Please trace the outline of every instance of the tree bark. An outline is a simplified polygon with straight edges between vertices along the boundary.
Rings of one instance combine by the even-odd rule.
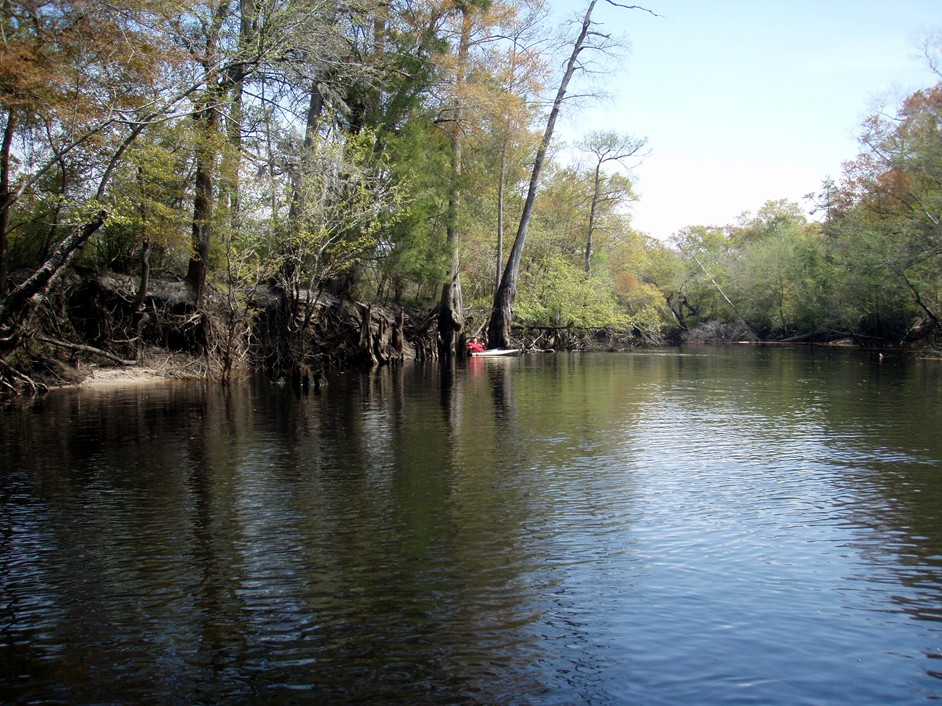
[[[361,355],[370,366],[374,367],[379,364],[373,340],[371,327],[372,319],[372,305],[366,305],[362,307],[361,317],[359,349]]]
[[[138,290],[134,301],[135,310],[139,310],[143,309],[145,300],[149,287],[151,241],[146,236],[141,246],[140,257],[141,273]]]
[[[499,169],[497,215],[497,239],[496,256],[495,279],[495,293],[499,289],[501,282],[501,268],[503,260],[504,220],[503,216],[504,204],[504,197],[506,177],[506,146],[505,144],[501,152]]]
[[[194,204],[191,241],[192,250],[185,281],[192,293],[196,307],[201,305],[208,269],[208,263],[212,232],[213,208],[214,204],[213,179],[217,151],[213,145],[218,127],[218,118],[217,107],[211,99],[208,105],[204,105],[194,116],[197,126],[197,138],[200,142],[196,150],[196,158],[194,184]]]
[[[460,279],[460,264],[459,241],[457,222],[460,199],[460,190],[458,186],[453,186],[449,199],[448,214],[447,238],[452,254],[452,259],[449,280],[443,285],[439,311],[438,326],[440,353],[443,357],[451,357],[457,354],[459,337],[463,328],[463,306]],[[460,138],[456,138],[453,148],[453,175],[456,180],[461,176],[461,150]]]
[[[295,232],[302,227],[301,221],[305,211],[304,188],[303,183],[306,167],[305,162],[313,147],[325,105],[324,97],[315,78],[311,83],[306,115],[305,132],[302,152],[290,175],[292,192],[288,216],[288,227],[290,231]],[[300,284],[298,280],[299,265],[296,261],[296,250],[291,246],[285,246],[286,250],[280,254],[284,256],[279,273],[279,277],[292,303],[291,307],[292,315],[296,315]]]
[[[230,10],[228,0],[218,0],[213,10],[212,21],[206,28],[206,45],[201,60],[204,68],[207,85],[193,115],[196,131],[194,190],[194,203],[191,242],[192,250],[185,281],[191,291],[197,308],[201,305],[207,276],[214,207],[214,179],[219,153],[216,143],[219,130],[219,114],[226,92],[227,80],[214,75],[222,29]]]
[[[492,348],[511,348],[510,333],[513,314],[513,305],[517,289],[519,269],[526,237],[539,183],[540,175],[548,147],[552,137],[557,119],[571,79],[577,67],[579,55],[583,49],[591,27],[591,15],[598,0],[592,0],[587,8],[580,32],[574,46],[548,118],[545,130],[537,151],[522,214],[501,283],[496,292],[488,329],[488,345]]]
[[[252,65],[242,62],[231,65],[226,73],[226,80],[229,88],[228,111],[226,118],[226,130],[228,146],[223,158],[221,171],[222,177],[221,190],[223,206],[227,209],[229,226],[232,233],[237,233],[240,226],[240,171],[241,167],[245,80],[249,76]],[[259,0],[240,0],[239,17],[240,21],[239,42],[240,53],[250,54],[257,41],[257,27],[261,10]]]
[[[454,102],[451,128],[452,154],[452,182],[449,195],[447,226],[447,240],[452,256],[450,275],[443,287],[439,310],[438,326],[440,355],[448,358],[456,356],[460,346],[461,333],[463,329],[463,306],[460,281],[460,240],[458,223],[460,211],[463,146],[461,97],[456,96]],[[463,4],[459,6],[462,15],[462,26],[459,44],[456,89],[462,84],[470,47],[471,19],[470,9]]]
[[[301,161],[291,174],[292,196],[289,212],[289,217],[290,228],[298,228],[304,211],[303,185],[304,167],[303,160],[310,152],[314,144],[325,103],[316,79],[311,82],[308,107],[306,114],[305,134]]]
[[[9,190],[10,152],[12,141],[16,126],[16,116],[13,110],[9,110],[0,148],[0,294],[5,290],[8,270],[8,240],[9,212],[12,205]]]
[[[593,243],[594,226],[595,222],[596,212],[600,196],[601,166],[601,161],[596,167],[594,175],[593,192],[590,208],[584,266],[586,274],[590,274],[591,270],[591,259]]]

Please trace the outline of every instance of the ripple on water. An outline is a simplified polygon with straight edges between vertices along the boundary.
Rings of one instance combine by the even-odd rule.
[[[123,421],[95,411],[29,437],[30,454],[51,450],[36,464],[2,431],[5,446],[22,470],[0,478],[0,690],[21,701],[480,703],[898,703],[942,695],[935,669],[942,580],[939,449],[929,433],[908,444],[882,399],[857,386],[846,395],[848,366],[819,370],[822,361],[764,351],[752,364],[730,351],[718,356],[560,357],[551,362],[531,357],[499,368],[459,369],[449,382],[425,369],[348,379],[304,399],[270,389],[161,397],[155,410],[143,398],[119,407]],[[63,428],[74,434],[70,452],[60,455]],[[932,415],[940,406],[925,398],[922,413]]]

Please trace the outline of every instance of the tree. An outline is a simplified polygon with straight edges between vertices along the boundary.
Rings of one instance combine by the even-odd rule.
[[[539,72],[539,64],[523,44],[535,41],[532,36],[542,12],[542,3],[535,0],[497,1],[455,2],[457,40],[452,54],[444,55],[440,61],[443,75],[450,78],[440,122],[447,132],[451,145],[451,178],[448,185],[447,242],[453,260],[448,280],[443,286],[439,314],[439,338],[443,355],[452,355],[464,347],[461,343],[463,322],[460,274],[462,250],[466,248],[474,225],[466,214],[474,208],[473,201],[486,199],[484,183],[496,183],[497,205],[488,207],[488,217],[495,210],[498,233],[502,232],[505,194],[512,146],[528,126],[530,113],[526,99]],[[491,160],[496,157],[496,181],[480,167],[474,176],[468,174],[467,165]],[[478,194],[468,194],[469,187],[476,188]],[[503,239],[498,235],[498,251]]]
[[[8,110],[2,136],[0,140],[0,292],[5,292],[8,267],[9,237],[8,233],[10,209],[10,193],[11,147],[16,128],[17,115],[13,110]]]
[[[660,342],[666,329],[673,323],[678,323],[668,305],[668,294],[677,277],[681,262],[677,252],[656,239],[630,229],[613,243],[608,261],[613,275],[613,286],[615,295],[622,308],[628,312],[631,324],[643,338],[653,342]]]
[[[533,141],[529,128],[534,115],[534,98],[542,89],[547,73],[547,65],[538,49],[542,39],[537,31],[546,14],[545,3],[541,0],[533,0],[510,22],[506,31],[510,45],[506,52],[492,52],[487,63],[498,85],[493,107],[489,112],[497,155],[496,251],[494,273],[494,292],[499,288],[502,276],[506,205],[508,192],[517,179],[523,177],[519,156]]]
[[[615,175],[606,175],[604,170],[607,165],[619,164],[625,167],[625,161],[639,153],[646,143],[646,139],[632,137],[612,131],[595,131],[586,136],[579,144],[580,149],[589,153],[593,160],[591,180],[591,191],[584,264],[586,274],[591,271],[591,261],[593,246],[593,238],[597,225],[596,219],[601,205],[617,205],[632,197],[630,181]]]
[[[859,140],[863,149],[856,159],[846,165],[835,214],[827,228],[832,256],[842,264],[847,276],[843,280],[843,290],[857,316],[876,325],[882,315],[890,325],[894,307],[900,307],[901,300],[908,302],[897,310],[908,321],[899,321],[894,325],[896,335],[908,335],[899,328],[917,327],[922,334],[942,332],[942,300],[939,296],[942,286],[939,263],[942,256],[942,82],[930,88],[917,91],[905,99],[893,115],[875,114],[866,119]],[[853,250],[848,252],[843,249],[852,244]]]
[[[191,7],[172,5],[145,0],[123,0],[117,5],[88,2],[48,3],[35,9],[27,2],[12,21],[24,44],[44,58],[43,66],[55,66],[41,82],[47,93],[23,88],[41,83],[28,73],[32,62],[5,62],[4,88],[0,96],[3,112],[26,116],[15,123],[29,128],[30,148],[17,175],[17,187],[9,188],[3,208],[7,211],[43,184],[46,175],[57,170],[71,181],[57,202],[57,221],[67,217],[77,224],[54,246],[28,279],[15,287],[0,305],[0,327],[7,327],[35,296],[46,290],[79,250],[104,224],[110,212],[105,207],[110,181],[126,158],[129,148],[153,126],[192,116],[202,139],[198,141],[194,195],[194,251],[188,279],[198,295],[204,280],[212,218],[213,178],[216,168],[218,115],[223,109],[232,77],[244,74],[290,52],[289,42],[303,22],[317,19],[310,11],[280,14],[260,40],[246,47],[232,42],[230,2]],[[20,322],[6,338],[12,344],[23,327]],[[55,63],[41,52],[53,47]],[[42,124],[42,132],[31,128]]]
[[[447,194],[443,188],[441,176],[451,168],[451,150],[446,135],[435,125],[430,115],[416,115],[393,134],[383,138],[392,178],[401,188],[403,207],[398,219],[381,233],[373,263],[377,271],[377,287],[380,296],[388,290],[397,302],[406,298],[417,305],[424,306],[433,300],[440,303],[442,272],[449,271],[452,254],[445,251],[447,245],[441,237],[446,228]]]
[[[130,147],[112,179],[110,202],[113,212],[94,242],[95,261],[111,269],[131,273],[138,265],[140,274],[139,286],[135,301],[136,308],[141,308],[148,293],[152,253],[162,256],[175,252],[188,252],[188,238],[185,232],[189,224],[185,209],[190,162],[188,152],[188,134],[180,124],[166,123],[152,126]]]
[[[588,5],[549,114],[544,131],[537,150],[517,231],[500,284],[495,294],[488,330],[488,343],[491,348],[509,347],[514,299],[516,295],[521,260],[546,154],[554,132],[556,122],[572,78],[580,65],[580,56],[584,50],[602,48],[599,44],[591,42],[592,38],[607,40],[607,36],[593,30],[592,15],[598,0],[591,0]],[[636,10],[639,6],[622,5],[611,0],[606,0],[610,5]]]
[[[625,323],[627,319],[623,311],[619,310],[611,280],[603,274],[597,272],[587,277],[580,266],[560,253],[555,253],[534,263],[522,273],[517,306],[518,317],[531,324],[542,326],[567,326],[583,328],[613,326]]]
[[[472,15],[477,9],[486,11],[489,1],[471,2],[467,0],[457,0],[454,5],[460,17],[460,30],[454,65],[454,84],[446,123],[451,141],[451,169],[446,228],[448,248],[452,255],[450,273],[442,288],[438,320],[439,350],[442,357],[453,357],[458,351],[463,323],[462,301],[460,279],[460,261],[458,225],[461,197],[461,180],[463,167],[464,129],[463,102],[465,98],[462,94],[467,76],[473,19]]]
[[[708,320],[725,321],[742,318],[739,310],[724,290],[726,266],[731,257],[729,240],[723,229],[715,227],[692,226],[679,230],[670,240],[680,254],[683,265],[680,280],[666,296],[669,307],[681,328],[687,330],[693,324]]]
[[[767,202],[755,215],[743,214],[738,225],[729,229],[729,239],[734,255],[727,263],[725,277],[730,295],[739,303],[742,316],[752,329],[763,335],[785,336],[814,333],[824,322],[825,296],[826,283],[822,275],[823,251],[817,224],[809,224],[797,203],[781,200]]]
[[[337,130],[315,136],[305,153],[305,158],[299,170],[303,207],[287,223],[288,227],[279,240],[280,257],[292,260],[288,266],[273,259],[272,266],[277,266],[282,290],[288,294],[292,324],[288,326],[296,341],[291,360],[282,364],[289,365],[305,361],[304,338],[312,317],[316,298],[322,283],[349,269],[362,257],[372,251],[382,230],[397,219],[398,194],[381,155],[376,155],[373,149],[374,136],[366,130],[352,136]]]
[[[127,0],[114,7],[88,2],[32,4],[27,2],[4,14],[4,67],[0,100],[8,134],[19,130],[24,147],[22,158],[13,165],[8,145],[4,157],[7,169],[3,206],[4,239],[8,236],[14,210],[48,184],[48,174],[57,174],[52,215],[55,223],[70,219],[73,224],[63,238],[56,224],[52,235],[59,242],[42,252],[42,262],[0,302],[0,328],[7,348],[17,345],[28,321],[34,297],[46,291],[77,252],[103,225],[109,214],[103,203],[113,175],[130,147],[149,126],[173,118],[202,83],[178,71],[187,58],[167,37],[169,18],[160,4]]]
[[[193,113],[195,166],[191,255],[186,279],[198,304],[205,284],[215,227],[233,220],[237,210],[244,112],[248,107],[263,115],[269,134],[285,134],[297,129],[305,136],[316,132],[322,112],[329,107],[352,123],[355,106],[346,104],[342,97],[355,91],[366,92],[375,68],[363,60],[355,41],[364,28],[386,12],[382,0],[351,0],[341,4],[328,0],[279,0],[268,3],[227,0],[214,0],[196,10],[187,30],[188,44],[204,77],[203,88],[195,97]],[[270,172],[282,172],[292,177],[291,165],[284,165],[286,154],[268,154]],[[218,218],[215,212],[216,200],[222,195],[230,218]],[[255,105],[245,105],[247,84]],[[224,135],[221,117],[228,118]]]

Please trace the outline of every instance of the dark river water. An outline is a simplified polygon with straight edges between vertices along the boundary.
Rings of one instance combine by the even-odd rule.
[[[426,363],[334,377],[321,392],[303,396],[261,381],[224,388],[192,383],[60,392],[0,412],[0,702],[178,704],[296,703],[619,704],[893,704],[942,699],[942,362],[877,357],[847,350],[733,347],[628,354],[552,355],[470,361],[449,369]]]

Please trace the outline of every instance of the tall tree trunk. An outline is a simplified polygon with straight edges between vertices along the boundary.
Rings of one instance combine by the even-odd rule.
[[[149,287],[151,240],[145,237],[141,247],[140,258],[141,273],[138,290],[134,302],[135,310],[139,310],[143,309]]]
[[[139,207],[140,220],[143,225],[142,234],[142,244],[140,254],[141,271],[138,290],[134,303],[136,311],[142,310],[149,286],[151,241],[148,230],[148,215],[146,203],[142,197]],[[146,186],[143,168],[138,167],[138,182],[142,195]]]
[[[291,173],[292,194],[288,217],[288,228],[292,231],[300,229],[305,207],[303,183],[306,166],[305,161],[313,148],[325,104],[324,99],[316,78],[311,82],[302,153],[296,166]],[[295,260],[295,251],[286,252],[279,276],[285,287],[295,297],[298,284],[296,280],[298,265]]]
[[[229,68],[226,77],[226,82],[228,93],[228,110],[226,122],[227,148],[222,160],[220,189],[222,205],[228,212],[228,222],[232,233],[237,233],[240,226],[240,175],[243,126],[245,81],[255,66],[245,63],[236,63]],[[262,10],[260,0],[239,0],[240,25],[239,38],[239,50],[245,55],[251,55],[258,40],[258,25]]]
[[[453,357],[457,352],[461,333],[463,329],[463,306],[460,281],[460,263],[459,238],[457,222],[460,204],[460,187],[454,183],[449,196],[447,232],[447,239],[452,256],[449,280],[443,285],[439,310],[438,325],[440,353],[443,357]],[[453,140],[452,163],[453,179],[457,182],[461,174],[462,145],[458,129]]]
[[[488,345],[492,348],[507,348],[511,346],[510,335],[513,313],[513,306],[518,283],[518,275],[525,241],[538,187],[540,175],[548,147],[550,143],[558,116],[571,79],[577,67],[579,55],[584,47],[591,28],[591,15],[598,0],[592,0],[587,8],[579,35],[575,43],[547,121],[545,130],[537,151],[522,214],[501,283],[496,292],[488,330]]]
[[[206,87],[193,115],[196,131],[194,191],[194,203],[191,242],[191,254],[185,281],[191,291],[196,305],[201,305],[207,276],[214,210],[214,181],[219,155],[217,144],[219,129],[219,112],[222,108],[228,87],[228,77],[217,75],[215,67],[220,47],[222,29],[230,11],[229,0],[216,0],[211,23],[207,28],[205,51],[201,58],[206,76]]]
[[[8,239],[9,213],[12,205],[9,190],[10,151],[16,126],[16,116],[13,110],[9,110],[0,148],[0,295],[5,289],[8,270]]]
[[[447,243],[452,256],[449,280],[443,285],[438,317],[439,351],[441,356],[450,358],[456,355],[459,349],[464,323],[462,310],[463,306],[460,281],[460,240],[458,220],[460,215],[463,144],[461,96],[455,95],[451,128],[452,153],[451,157],[452,179],[449,196],[447,222]],[[468,60],[472,22],[470,9],[463,4],[459,6],[462,15],[462,22],[458,53],[456,88],[460,90]]]
[[[382,71],[385,63],[386,41],[388,32],[387,25],[389,9],[389,2],[383,2],[376,7],[373,22],[373,35],[372,58],[375,67]],[[371,85],[364,100],[364,111],[365,125],[371,125],[375,127],[379,125],[382,100],[382,88],[378,81]],[[377,141],[374,149],[381,150],[381,142]]]
[[[273,337],[276,344],[276,361],[273,367],[290,376],[297,375],[304,358],[306,327],[312,312],[313,303],[307,299],[307,311],[301,311],[302,264],[299,260],[297,247],[289,242],[283,243],[282,260],[277,279],[280,285],[277,291],[279,303],[274,324]],[[290,173],[291,197],[288,213],[287,229],[292,233],[301,229],[305,211],[304,182],[309,156],[314,147],[325,103],[316,76],[310,84],[304,138],[301,153]],[[296,321],[304,321],[299,327]]]
[[[325,104],[322,93],[315,78],[311,83],[308,107],[306,115],[305,135],[303,143],[302,161],[291,175],[292,185],[292,198],[289,211],[289,218],[294,228],[304,209],[302,180],[304,171],[303,158],[312,150]]]
[[[218,128],[218,107],[213,100],[207,98],[207,103],[193,116],[197,126],[197,139],[194,186],[194,202],[191,243],[192,250],[185,281],[192,293],[197,307],[201,304],[206,281],[211,240],[214,202],[213,181],[217,155],[215,144]]]
[[[495,293],[499,289],[501,282],[501,269],[503,261],[504,220],[503,216],[506,175],[506,155],[507,149],[506,144],[502,148],[500,157],[499,170],[497,208],[497,239],[496,256],[495,279]]]
[[[601,162],[596,167],[594,175],[593,193],[591,201],[588,225],[588,230],[586,244],[584,268],[587,275],[591,270],[591,259],[593,244],[594,225],[597,207],[600,196]]]
[[[220,171],[220,198],[221,206],[227,213],[228,226],[231,234],[238,233],[240,220],[240,179],[242,136],[244,74],[240,72],[234,78],[225,124],[227,143],[222,159]]]

